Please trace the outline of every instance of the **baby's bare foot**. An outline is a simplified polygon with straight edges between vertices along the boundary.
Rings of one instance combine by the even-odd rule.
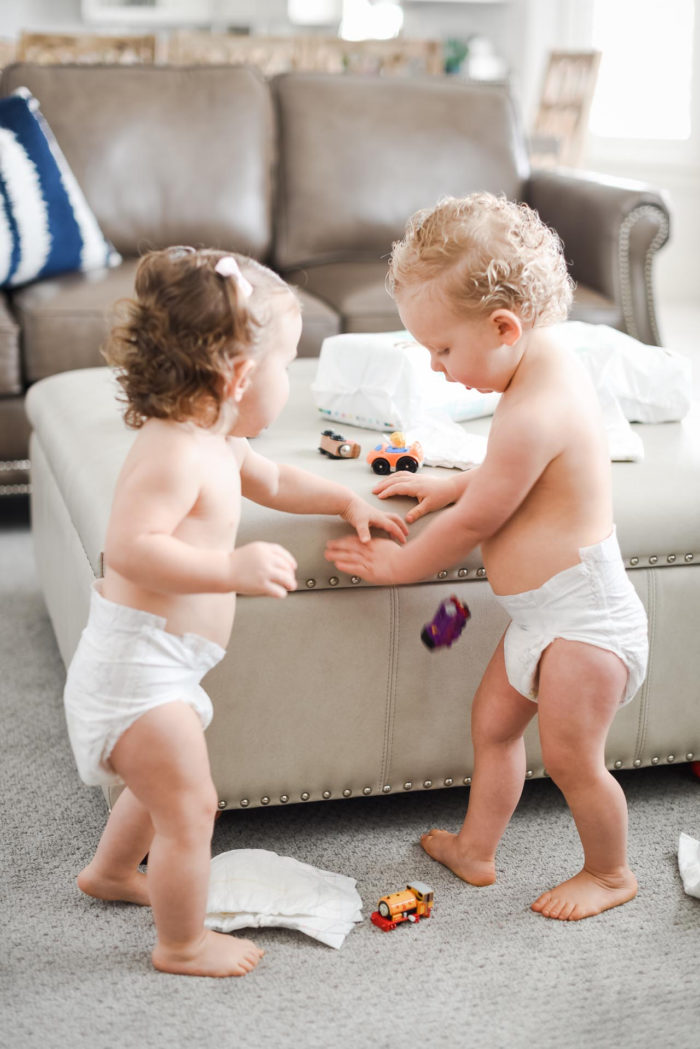
[[[159,943],[152,952],[153,967],[161,971],[185,975],[216,977],[242,976],[252,971],[263,957],[264,952],[247,939],[242,939],[226,934],[205,930],[201,940],[185,949],[169,949]]]
[[[446,831],[434,829],[421,836],[421,844],[425,851],[434,859],[448,867],[454,873],[463,880],[475,886],[486,886],[494,883],[496,879],[495,864],[493,860],[484,861],[476,858],[468,853],[461,845],[457,835]]]
[[[625,903],[632,899],[637,893],[637,880],[630,870],[626,869],[618,875],[601,877],[593,874],[584,869],[575,876],[543,894],[531,905],[532,909],[549,918],[567,921],[574,921],[596,915],[603,911]]]
[[[128,902],[146,906],[150,905],[146,876],[142,871],[134,870],[128,877],[120,878],[111,877],[99,872],[90,864],[79,874],[76,880],[79,888],[86,894],[92,897],[103,900]]]

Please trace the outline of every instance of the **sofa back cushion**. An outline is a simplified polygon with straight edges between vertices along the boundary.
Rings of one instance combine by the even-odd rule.
[[[280,164],[277,209],[276,264],[282,269],[336,260],[377,257],[389,251],[393,240],[401,236],[408,216],[446,195],[460,196],[479,189],[518,197],[528,165],[523,135],[507,88],[503,85],[471,84],[453,77],[389,78],[350,74],[338,75],[291,73],[274,80],[280,119]]]
[[[106,237],[126,256],[178,243],[225,247],[263,258],[269,253],[271,233],[271,194],[270,175],[274,146],[274,118],[268,86],[260,74],[248,67],[49,66],[18,63],[3,70],[0,93],[4,95],[23,85],[35,96]]]

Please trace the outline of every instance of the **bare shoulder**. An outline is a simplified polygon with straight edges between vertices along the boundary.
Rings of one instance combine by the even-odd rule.
[[[201,459],[201,450],[194,436],[186,427],[168,420],[148,419],[138,431],[124,465],[123,476],[162,476],[195,472]]]

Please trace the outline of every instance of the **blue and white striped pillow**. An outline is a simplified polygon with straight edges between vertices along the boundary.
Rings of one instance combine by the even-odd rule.
[[[19,88],[12,95],[0,100],[0,287],[12,287],[60,273],[117,265],[122,259],[104,236],[65,158],[39,108],[39,103],[26,88]]]

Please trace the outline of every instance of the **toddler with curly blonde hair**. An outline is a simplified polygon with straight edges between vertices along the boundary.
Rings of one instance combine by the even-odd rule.
[[[573,291],[559,240],[531,209],[483,192],[459,199],[449,198],[413,216],[390,258],[389,283],[405,326],[430,353],[432,368],[466,387],[501,394],[491,426],[485,459],[479,467],[459,475],[396,475],[382,479],[374,489],[382,498],[407,494],[418,501],[405,517],[410,522],[449,505],[404,547],[380,538],[363,545],[349,536],[328,544],[326,555],[340,569],[381,585],[420,581],[460,562],[479,543],[493,595],[511,619],[473,699],[471,724],[474,764],[468,810],[458,834],[434,829],[420,839],[429,855],[475,886],[494,882],[496,849],[519,799],[525,778],[524,729],[537,712],[544,767],[566,797],[581,839],[585,861],[579,873],[538,897],[531,908],[552,919],[578,920],[626,902],[636,894],[637,882],[627,863],[627,809],[621,786],[605,767],[604,751],[607,734],[618,707],[632,699],[645,677],[648,645],[645,610],[625,572],[613,524],[610,462],[598,399],[584,368],[557,341],[553,322],[565,319]]]
[[[78,876],[78,886],[91,897],[152,905],[157,937],[151,960],[157,969],[180,974],[223,977],[243,975],[256,967],[263,953],[252,942],[204,929],[212,831],[217,802],[203,733],[214,711],[200,680],[224,655],[234,619],[236,593],[283,598],[296,587],[294,558],[284,547],[264,541],[235,546],[242,496],[286,512],[340,515],[366,543],[373,524],[403,542],[407,529],[400,517],[376,510],[349,489],[287,465],[276,465],[253,450],[247,442],[275,419],[289,396],[288,367],[295,355],[301,329],[300,305],[289,286],[270,270],[245,257],[185,247],[151,252],[138,264],[134,298],[122,304],[122,320],[113,329],[105,351],[122,387],[126,423],[138,431],[117,480],[106,537],[104,578],[93,587],[89,618],[68,671],[64,698],[69,734],[80,776],[88,785],[124,784],[91,863]],[[148,854],[147,875],[139,872],[139,863]]]

